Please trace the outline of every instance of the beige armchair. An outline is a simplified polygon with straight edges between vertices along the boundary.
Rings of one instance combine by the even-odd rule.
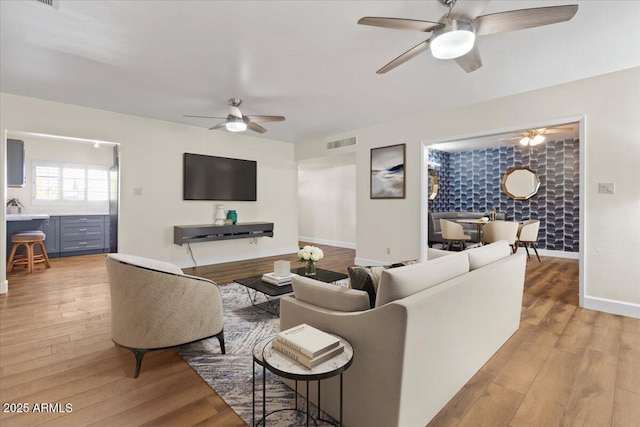
[[[525,248],[528,258],[530,255],[528,249],[529,244],[533,248],[539,262],[541,262],[537,249],[537,240],[539,231],[540,221],[538,220],[527,220],[522,223],[519,228],[518,232],[516,246],[516,250],[521,243]]]
[[[461,245],[461,249],[464,250],[466,242],[471,240],[471,236],[464,234],[464,230],[461,224],[450,221],[444,219],[440,219],[440,223],[442,236],[444,242],[443,249],[450,250],[453,244],[457,243]]]
[[[219,342],[222,354],[225,354],[223,327],[223,313],[221,293],[216,284],[207,279],[186,275],[175,265],[146,258],[122,254],[110,254],[105,257],[111,296],[112,340],[117,344],[132,351],[136,357],[135,378],[139,375],[142,359],[148,351],[168,348],[216,336]]]
[[[507,241],[511,247],[514,254],[517,249],[516,243],[519,225],[517,222],[501,221],[492,221],[485,224],[483,228],[483,243],[487,244],[503,240]]]

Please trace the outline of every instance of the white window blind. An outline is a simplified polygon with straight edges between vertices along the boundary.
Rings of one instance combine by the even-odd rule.
[[[58,164],[33,161],[33,204],[49,204],[64,205],[68,204],[79,205],[104,205],[108,203],[109,197],[109,176],[108,167],[104,166]]]

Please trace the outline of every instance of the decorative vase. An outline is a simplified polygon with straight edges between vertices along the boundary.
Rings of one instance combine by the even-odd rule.
[[[225,224],[226,214],[224,209],[224,205],[218,205],[217,207],[217,211],[215,216],[215,220],[214,224],[217,225],[223,225]]]
[[[314,261],[310,259],[306,261],[305,270],[305,276],[311,276],[316,275],[316,268],[315,261]]]
[[[237,220],[237,214],[235,210],[229,210],[227,213],[226,218],[232,220],[232,224],[236,224]]]

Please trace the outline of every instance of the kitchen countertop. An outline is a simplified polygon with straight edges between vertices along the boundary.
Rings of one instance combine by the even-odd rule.
[[[6,216],[6,220],[9,221],[24,221],[40,219],[49,219],[51,215],[45,214],[7,214]]]

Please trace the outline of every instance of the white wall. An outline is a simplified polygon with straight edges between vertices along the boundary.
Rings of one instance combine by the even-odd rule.
[[[347,165],[306,168],[300,167],[298,175],[299,231],[301,240],[317,243],[350,248],[355,248],[356,236],[356,164]]]
[[[581,237],[584,253],[585,306],[608,310],[611,306],[626,307],[626,313],[640,317],[640,283],[637,272],[638,249],[640,245],[640,161],[640,121],[637,116],[640,109],[640,67],[512,96],[448,111],[358,130],[357,167],[357,257],[361,260],[387,261],[416,258],[420,255],[420,142],[517,127],[526,124],[582,115],[586,115],[585,150],[585,235]],[[369,159],[371,147],[407,143],[406,200],[369,200]],[[319,157],[324,141],[309,141],[296,146],[296,159]],[[602,195],[597,192],[598,182],[616,182],[615,195]],[[391,254],[387,255],[385,248],[391,248]]]
[[[275,222],[274,238],[261,237],[255,246],[247,239],[191,244],[198,265],[293,252],[297,251],[298,223],[297,198],[297,168],[292,144],[249,136],[210,131],[190,126],[2,93],[0,97],[0,129],[109,141],[121,144],[121,198],[119,224],[119,251],[176,263],[181,266],[193,265],[185,247],[173,245],[173,225],[212,224],[217,202],[209,201],[183,201],[182,194],[183,153],[188,152],[253,160],[258,162],[258,202],[225,202],[225,208],[237,210],[239,222],[266,221]],[[0,237],[0,257],[6,260],[4,231]],[[134,186],[144,189],[142,196],[133,196]],[[5,153],[5,142],[3,138],[0,152]],[[0,216],[0,223],[4,224],[4,209]],[[6,197],[3,180],[1,196]]]
[[[92,144],[67,140],[53,139],[34,135],[9,132],[8,138],[17,139],[24,141],[25,151],[25,164],[26,182],[23,188],[13,187],[7,188],[7,198],[18,198],[25,207],[26,212],[33,213],[58,213],[78,211],[85,213],[108,213],[108,201],[103,203],[81,208],[67,205],[33,205],[32,201],[33,181],[33,162],[38,161],[111,167],[113,163],[113,146],[103,145],[96,148]]]

